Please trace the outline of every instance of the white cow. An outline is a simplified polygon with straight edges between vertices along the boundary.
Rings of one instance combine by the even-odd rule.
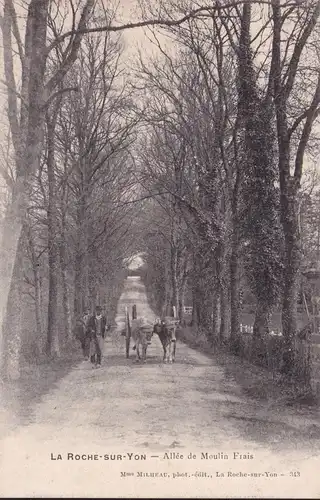
[[[146,354],[148,345],[150,344],[153,332],[153,323],[149,322],[145,317],[141,317],[136,319],[131,320],[130,328],[131,330],[131,337],[134,343],[133,348],[136,352],[137,357],[136,358],[136,362],[140,361],[141,358],[143,362],[146,362]],[[140,345],[142,349],[141,357],[140,354]]]

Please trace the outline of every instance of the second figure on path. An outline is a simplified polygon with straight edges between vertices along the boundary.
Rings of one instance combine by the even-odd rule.
[[[97,305],[95,315],[91,316],[87,324],[87,331],[90,336],[90,360],[93,366],[100,367],[102,358],[104,344],[106,332],[107,324],[106,316],[102,314],[102,307]]]

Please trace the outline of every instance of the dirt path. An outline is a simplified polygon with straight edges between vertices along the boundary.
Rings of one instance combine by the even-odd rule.
[[[137,304],[138,315],[143,314],[153,320],[155,316],[147,304],[144,287],[140,281],[128,278],[119,304],[117,322],[119,328],[106,340],[105,353],[101,369],[95,371],[87,361],[82,361],[34,406],[32,416],[0,441],[0,496],[123,496],[150,497],[187,495],[205,497],[233,496],[320,497],[320,481],[318,476],[320,424],[311,414],[268,401],[263,402],[246,396],[234,377],[226,375],[227,370],[209,357],[178,343],[175,365],[162,364],[162,349],[158,338],[154,337],[148,352],[147,364],[135,364],[133,354],[130,360],[125,359],[124,338],[118,333],[123,325],[125,305]],[[172,476],[165,478],[151,478],[121,477],[121,473],[168,472]],[[261,478],[231,474],[253,473],[265,473]],[[146,460],[134,460],[131,453],[146,455]],[[108,460],[104,455],[119,454],[118,460]],[[173,476],[179,473],[189,474],[189,479]],[[201,453],[209,453],[216,458],[201,458]],[[197,459],[186,459],[189,453],[196,453]],[[78,461],[74,458],[76,454],[87,455]],[[97,455],[97,459],[86,459],[88,455]],[[279,474],[273,478],[265,472]],[[208,475],[200,478],[200,472]],[[181,460],[177,454],[184,454]]]

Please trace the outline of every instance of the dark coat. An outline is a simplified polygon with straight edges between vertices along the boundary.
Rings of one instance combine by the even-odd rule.
[[[87,324],[87,335],[91,337],[91,338],[96,337],[97,331],[97,323],[95,315],[91,316]],[[106,333],[107,321],[106,317],[102,314],[101,324],[101,328],[102,338],[105,338]]]

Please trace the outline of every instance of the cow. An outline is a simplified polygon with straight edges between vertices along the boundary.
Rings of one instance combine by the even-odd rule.
[[[141,360],[146,363],[146,354],[148,345],[151,343],[151,339],[153,334],[153,325],[148,322],[144,317],[140,317],[140,318],[132,320],[130,325],[131,335],[132,340],[134,341],[133,350],[136,350],[136,361],[138,362]],[[140,354],[140,345],[142,349],[141,357]]]
[[[175,361],[176,345],[176,333],[179,322],[179,320],[175,318],[171,317],[165,317],[161,319],[158,319],[154,325],[153,329],[153,333],[156,333],[159,337],[160,340],[163,347],[164,353],[163,361],[166,363],[172,363]]]

